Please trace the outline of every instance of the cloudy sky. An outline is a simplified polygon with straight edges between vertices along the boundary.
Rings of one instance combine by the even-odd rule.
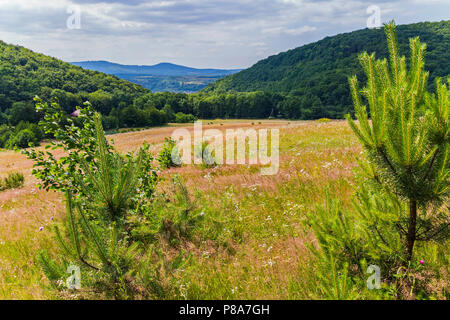
[[[203,68],[246,68],[263,58],[322,38],[326,36],[365,28],[369,17],[375,13],[367,9],[374,5],[380,9],[381,23],[394,19],[399,24],[427,21],[449,20],[450,0],[375,0],[371,1],[349,0],[172,0],[158,1],[112,0],[0,0],[0,39],[8,43],[18,44],[39,52],[68,61],[95,60],[105,60],[126,64],[155,64],[161,62],[169,62]]]

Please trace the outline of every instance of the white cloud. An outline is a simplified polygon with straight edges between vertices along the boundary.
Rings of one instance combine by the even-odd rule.
[[[360,0],[176,0],[156,1],[126,0],[60,0],[56,1],[30,0],[0,0],[0,40],[22,45],[31,49],[70,61],[99,59],[132,64],[149,64],[166,61],[200,67],[219,67],[236,68],[247,67],[264,57],[320,39],[324,36],[366,28],[368,2]],[[429,1],[419,0],[373,0],[369,4],[377,4],[381,9],[383,22],[395,18],[398,23],[409,23],[427,20],[440,20],[448,18],[445,14],[450,8],[449,2],[440,0]],[[67,8],[74,4],[81,6],[81,30],[70,30],[66,28]]]
[[[301,35],[305,33],[312,32],[317,30],[317,28],[313,26],[303,26],[299,28],[288,28],[281,26],[262,30],[263,33],[266,34],[275,35],[284,34],[296,36]]]

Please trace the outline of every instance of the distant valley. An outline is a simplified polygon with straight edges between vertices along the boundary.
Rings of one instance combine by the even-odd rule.
[[[140,65],[125,65],[104,61],[83,61],[81,62],[70,62],[74,65],[90,70],[97,71],[116,76],[123,79],[140,85],[151,90],[153,92],[164,92],[168,91],[173,92],[193,93],[201,90],[213,82],[226,76],[234,74],[242,70],[239,69],[230,70],[214,69],[199,69],[168,63],[160,63],[152,66]]]

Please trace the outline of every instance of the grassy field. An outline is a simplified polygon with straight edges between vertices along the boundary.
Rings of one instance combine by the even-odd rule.
[[[205,128],[227,129],[232,128],[280,128],[280,169],[278,175],[261,177],[259,168],[255,166],[225,166],[208,169],[197,166],[185,166],[161,172],[162,180],[156,193],[170,193],[170,177],[177,174],[185,181],[197,211],[202,213],[205,221],[195,229],[196,238],[178,245],[192,254],[190,265],[170,277],[177,287],[170,299],[304,299],[321,297],[317,289],[313,258],[304,245],[315,242],[311,231],[305,228],[302,223],[306,213],[314,209],[314,205],[323,203],[327,192],[343,201],[344,205],[350,204],[353,188],[353,170],[361,147],[345,121],[334,121],[325,123],[304,121],[295,122],[259,120],[225,121],[204,121]],[[36,189],[36,180],[31,175],[32,163],[19,153],[0,151],[0,176],[12,172],[22,172],[26,178],[24,188],[0,192],[0,299],[44,299],[55,298],[46,287],[47,281],[36,264],[35,255],[39,249],[47,249],[50,253],[54,251],[52,224],[61,220],[64,213],[63,195]],[[145,142],[151,144],[155,153],[161,148],[164,138],[170,136],[174,126],[159,128],[110,136],[114,140],[116,149],[123,152],[133,150]],[[165,251],[170,254],[171,248]]]

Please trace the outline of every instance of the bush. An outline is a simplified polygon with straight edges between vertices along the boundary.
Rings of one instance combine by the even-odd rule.
[[[181,164],[181,160],[176,146],[176,142],[172,139],[170,138],[166,138],[165,143],[160,153],[159,154],[157,159],[162,169],[168,169],[172,167],[179,167]]]
[[[149,145],[144,145],[135,156],[131,153],[124,155],[116,154],[106,140],[99,115],[94,113],[88,103],[84,108],[80,108],[79,126],[75,126],[73,119],[65,119],[62,111],[58,104],[37,103],[37,107],[45,114],[41,126],[57,138],[48,147],[67,150],[66,155],[56,160],[53,154],[31,149],[22,152],[35,162],[34,175],[41,180],[41,188],[62,191],[66,193],[66,215],[65,228],[55,224],[55,235],[61,255],[53,258],[45,251],[38,252],[37,259],[45,275],[61,297],[73,292],[68,290],[61,284],[66,282],[68,268],[79,265],[83,285],[82,289],[77,291],[77,296],[81,298],[96,298],[100,295],[109,298],[123,299],[150,298],[163,298],[173,291],[171,276],[186,260],[183,251],[175,256],[167,257],[162,250],[145,241],[136,241],[133,235],[133,217],[141,218],[149,212],[157,176],[152,167],[152,158],[149,153]]]
[[[10,173],[6,178],[2,179],[0,179],[0,191],[3,191],[9,189],[21,188],[24,184],[24,177],[22,173]]]
[[[364,53],[359,58],[368,79],[367,87],[360,91],[356,77],[349,79],[359,126],[347,115],[350,126],[363,146],[364,154],[357,170],[358,186],[352,209],[344,210],[336,200],[329,200],[324,208],[318,208],[315,214],[309,215],[309,222],[319,243],[320,250],[311,248],[324,266],[324,274],[331,269],[350,276],[350,283],[364,289],[364,274],[369,263],[380,267],[385,290],[372,294],[381,297],[386,294],[408,299],[418,294],[426,295],[418,289],[415,273],[420,266],[414,248],[432,247],[440,255],[445,255],[447,241],[450,237],[450,218],[448,208],[449,189],[448,180],[450,172],[448,158],[449,124],[448,112],[449,98],[447,86],[438,80],[436,84],[437,94],[432,95],[425,91],[428,74],[424,70],[425,46],[416,38],[410,40],[411,56],[410,71],[406,68],[405,58],[398,56],[395,27],[392,22],[385,27],[390,55],[390,68],[385,60],[376,61],[375,56]],[[368,110],[360,96],[362,92],[368,105]]]
[[[17,124],[17,127],[9,127],[5,125],[0,126],[0,148],[4,148],[13,149],[17,147],[20,148],[28,148],[29,144],[34,145],[38,145],[40,141],[44,138],[44,134],[37,124],[22,121]]]
[[[146,119],[145,125],[148,126],[157,126],[162,125],[167,123],[167,117],[165,113],[165,112],[159,110],[154,107],[151,107],[144,109],[144,115]]]
[[[6,148],[11,149],[16,148],[14,147],[23,148],[28,148],[28,147],[36,145],[38,142],[38,140],[33,132],[29,129],[25,129],[18,132],[17,135],[10,137],[6,144]]]
[[[130,216],[130,226],[133,239],[140,241],[148,241],[152,242],[162,237],[171,244],[180,244],[182,240],[192,240],[193,235],[193,231],[199,224],[203,218],[196,203],[196,199],[192,199],[184,182],[175,174],[171,182],[173,189],[171,192],[155,197],[155,199],[148,207],[143,210],[143,216]]]
[[[366,284],[364,280],[367,276],[366,272],[368,264],[379,266],[383,281],[385,285],[382,291],[376,292],[379,296],[395,291],[395,281],[396,271],[401,265],[399,250],[401,243],[400,238],[389,225],[389,220],[397,213],[395,205],[388,199],[384,202],[377,203],[384,208],[376,207],[367,193],[362,194],[366,191],[360,190],[361,200],[365,199],[363,203],[359,203],[359,210],[345,210],[337,199],[328,198],[325,207],[317,206],[315,211],[308,214],[307,226],[312,229],[318,242],[319,248],[310,245],[310,249],[318,259],[318,270],[322,275],[321,284],[327,283],[330,275],[339,279],[343,274],[347,278],[349,290],[357,288],[360,293],[366,291]],[[344,294],[336,288],[335,296],[329,296],[330,292],[323,290],[327,298],[338,299],[357,298]],[[347,294],[353,294],[350,290]],[[343,294],[338,296],[336,292]]]
[[[185,114],[181,112],[179,112],[175,114],[175,123],[192,123],[196,121],[197,119],[196,117],[191,114]]]
[[[139,242],[130,242],[127,227],[127,220],[130,213],[139,213],[145,202],[151,201],[151,195],[156,179],[151,167],[151,159],[148,155],[148,147],[141,148],[137,155],[129,154],[123,156],[113,152],[104,135],[99,114],[94,114],[94,134],[91,146],[72,146],[83,148],[84,154],[77,153],[76,164],[71,162],[76,160],[69,155],[76,149],[70,149],[69,144],[74,133],[81,137],[90,132],[92,123],[87,116],[88,109],[83,111],[85,118],[84,128],[77,132],[70,130],[66,132],[55,126],[55,131],[63,144],[71,151],[65,160],[71,171],[67,172],[66,167],[48,161],[42,163],[35,151],[25,152],[33,159],[43,166],[38,173],[38,177],[50,184],[53,180],[48,175],[51,171],[58,175],[65,170],[67,182],[51,185],[54,189],[66,191],[67,225],[66,223],[67,237],[55,225],[55,235],[62,253],[61,262],[51,259],[46,252],[41,251],[37,258],[42,267],[43,272],[55,287],[63,279],[68,266],[74,263],[82,268],[84,288],[104,293],[107,298],[129,299],[141,293],[137,288],[139,281],[136,277],[139,270],[141,249]],[[47,110],[49,120],[56,116]]]
[[[61,107],[56,103],[47,104],[37,99],[36,108],[44,114],[44,119],[38,124],[46,134],[53,136],[57,140],[52,140],[45,148],[60,149],[68,153],[57,160],[52,153],[33,149],[23,150],[22,153],[35,162],[32,172],[41,183],[37,186],[46,190],[56,190],[65,192],[69,190],[75,194],[83,194],[85,191],[83,182],[85,178],[80,171],[81,157],[90,161],[94,158],[96,147],[96,133],[93,118],[94,113],[89,103],[85,104],[80,110],[80,114],[77,118],[67,117]]]

